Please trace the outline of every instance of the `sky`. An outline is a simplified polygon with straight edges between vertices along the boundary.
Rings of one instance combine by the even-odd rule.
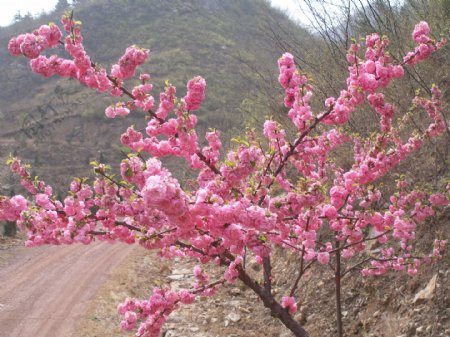
[[[0,0],[0,26],[6,26],[10,24],[15,14],[20,11],[21,15],[25,15],[28,11],[33,15],[39,14],[43,11],[51,11],[55,6],[58,0]]]
[[[33,15],[39,14],[43,11],[51,11],[55,6],[58,0],[0,0],[0,26],[5,26],[10,24],[15,14],[20,11],[21,15],[25,15],[28,11]],[[272,4],[275,6],[288,11],[292,17],[302,23],[307,23],[299,8],[299,0],[271,0]],[[332,3],[334,0],[330,0]]]
[[[310,11],[302,0],[270,0],[273,6],[281,9],[286,11],[290,18],[307,27],[311,27],[311,22],[309,18],[312,18],[312,15],[310,15]],[[325,2],[326,11],[332,16],[336,15],[338,17],[341,11],[342,0],[329,0]],[[362,3],[367,3],[368,0],[361,0]]]
[[[298,20],[302,22],[303,21],[302,14],[301,10],[299,6],[299,2],[296,0],[270,0],[273,6],[285,10],[289,13],[292,18],[296,18]]]

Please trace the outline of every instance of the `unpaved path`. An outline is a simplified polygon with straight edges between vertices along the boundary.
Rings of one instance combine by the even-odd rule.
[[[121,244],[96,243],[88,246],[81,245],[42,247],[29,249],[22,247],[12,248],[14,256],[8,265],[0,268],[0,337],[66,337],[70,336],[77,320],[83,315],[90,300],[113,270],[132,250],[133,246]]]

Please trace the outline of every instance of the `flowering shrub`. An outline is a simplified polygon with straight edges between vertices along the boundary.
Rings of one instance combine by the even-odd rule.
[[[404,67],[423,61],[446,42],[430,39],[428,23],[422,22],[415,27],[412,37],[418,45],[400,64],[394,63],[387,50],[389,40],[376,34],[367,36],[364,45],[354,43],[348,51],[349,73],[346,87],[339,96],[326,99],[323,111],[314,112],[310,104],[314,89],[306,77],[297,70],[293,56],[287,53],[279,59],[279,81],[285,92],[284,104],[289,110],[288,115],[296,130],[296,139],[287,139],[284,127],[274,120],[266,120],[263,129],[263,139],[253,132],[238,140],[239,144],[221,160],[220,151],[222,147],[219,130],[210,131],[205,135],[207,146],[200,147],[196,130],[197,118],[192,112],[199,109],[205,97],[206,81],[198,75],[188,82],[186,97],[177,98],[175,87],[168,82],[156,105],[149,74],[140,74],[138,84],[131,90],[125,89],[125,80],[135,77],[137,67],[145,62],[150,51],[131,45],[110,71],[93,63],[83,46],[80,24],[66,14],[61,21],[67,34],[64,38],[57,25],[51,24],[11,39],[8,48],[12,55],[29,57],[32,71],[47,77],[55,74],[73,78],[91,88],[123,99],[105,109],[107,118],[124,116],[137,109],[144,109],[150,116],[145,132],[129,127],[121,136],[121,143],[132,151],[120,166],[120,178],[115,178],[104,163],[94,163],[97,178],[90,184],[84,179],[76,179],[71,183],[68,196],[63,200],[56,199],[50,186],[30,176],[28,167],[16,158],[9,158],[10,169],[19,175],[22,184],[32,196],[29,202],[23,196],[0,197],[0,220],[15,220],[28,234],[26,245],[89,243],[95,240],[114,242],[137,243],[146,249],[156,250],[163,258],[183,257],[195,259],[200,263],[192,272],[196,280],[191,289],[173,290],[167,287],[156,288],[147,300],[128,299],[117,308],[124,318],[120,325],[124,329],[137,329],[137,337],[158,336],[167,317],[181,305],[193,303],[199,296],[212,296],[221,285],[239,280],[255,292],[276,317],[297,336],[309,336],[293,316],[297,309],[299,279],[316,263],[333,267],[336,291],[340,294],[341,279],[352,271],[360,269],[363,275],[380,275],[392,270],[415,274],[419,265],[440,259],[446,241],[437,238],[429,253],[417,252],[415,232],[417,226],[436,214],[437,210],[448,205],[448,185],[432,194],[417,190],[405,180],[398,180],[396,193],[387,197],[388,204],[381,202],[383,192],[376,183],[430,138],[441,136],[446,127],[442,115],[439,89],[433,85],[430,98],[413,97],[414,108],[427,111],[430,121],[424,132],[405,139],[400,135],[401,124],[395,122],[396,107],[385,100],[382,89],[404,76]],[[290,292],[277,297],[273,292],[271,260],[275,246],[298,255],[300,266]],[[367,102],[380,118],[380,132],[367,139],[345,133],[335,126],[346,123],[359,106]],[[181,157],[198,173],[196,185],[183,188],[157,158],[169,156]],[[332,151],[348,142],[354,146],[354,165],[348,170],[338,167],[332,160]],[[245,268],[246,257],[251,257],[263,266],[261,276],[250,275]],[[43,55],[44,51],[61,44],[72,59]],[[223,278],[212,280],[204,269],[208,264],[223,267]],[[337,321],[339,337],[342,333],[339,294],[337,301]],[[370,251],[368,243],[378,241],[380,249]]]

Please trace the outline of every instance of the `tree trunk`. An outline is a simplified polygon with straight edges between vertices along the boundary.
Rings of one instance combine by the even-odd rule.
[[[343,337],[342,313],[341,292],[341,261],[340,250],[336,250],[336,258],[335,281],[335,289],[336,311],[336,321],[338,333],[338,337]]]
[[[269,308],[271,311],[273,316],[277,318],[297,337],[309,337],[308,333],[304,330],[302,326],[296,321],[293,318],[286,309],[281,306],[274,298],[272,294],[268,292],[251,278],[243,269],[239,269],[239,278],[243,283],[254,291],[260,298],[263,302],[265,307]]]
[[[7,221],[4,226],[4,235],[7,236],[15,236],[17,232],[16,222]]]

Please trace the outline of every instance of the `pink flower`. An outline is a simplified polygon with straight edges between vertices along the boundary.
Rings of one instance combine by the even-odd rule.
[[[30,64],[32,71],[45,77],[48,77],[53,75],[57,72],[57,68],[58,68],[62,60],[53,55],[50,59],[44,56],[40,55],[38,57],[31,60],[30,59]]]
[[[121,102],[108,106],[105,110],[105,115],[109,118],[114,118],[117,116],[125,116],[129,114],[130,112],[131,111],[127,108],[125,103]]]
[[[392,67],[392,72],[391,70],[392,77],[396,78],[400,78],[404,76],[404,70],[403,66],[399,65]]]
[[[320,264],[328,264],[329,260],[330,260],[330,256],[328,252],[319,252],[317,255],[317,259]]]
[[[135,75],[135,71],[137,67],[145,62],[149,55],[149,49],[143,49],[133,45],[127,48],[123,56],[119,60],[117,65],[113,65],[111,75],[116,78],[123,80],[131,77]]]
[[[430,29],[427,22],[423,21],[420,22],[420,23],[416,25],[412,34],[412,38],[417,42],[421,42],[420,40],[423,35],[428,36],[430,32]]]
[[[200,277],[202,273],[202,269],[201,267],[197,265],[197,266],[194,267],[193,272],[194,276],[196,277]]]
[[[407,271],[407,273],[411,276],[415,276],[417,273],[417,268],[413,267],[409,267]]]
[[[448,197],[441,193],[438,193],[431,195],[429,198],[430,203],[434,206],[447,206],[449,203]]]
[[[62,34],[59,28],[56,24],[52,23],[48,24],[50,25],[45,25],[41,26],[38,30],[39,35],[44,38],[46,42],[48,47],[53,48],[53,47],[57,46],[59,41],[62,36]]]
[[[39,56],[43,48],[41,43],[39,43],[38,36],[37,36],[33,34],[24,34],[23,39],[23,40],[20,45],[20,50],[22,54],[28,58],[33,59]]]
[[[35,199],[36,197],[36,203],[40,206],[47,209],[55,209],[54,205],[51,202],[48,195],[47,194],[39,193],[40,194],[36,194]]]
[[[364,66],[366,71],[367,72],[373,74],[375,73],[376,69],[376,65],[374,61],[370,60],[368,60],[365,64]]]
[[[11,55],[16,56],[20,56],[22,53],[20,49],[20,44],[21,44],[23,40],[19,35],[16,39],[16,37],[11,38],[8,44],[8,49]]]
[[[139,78],[140,80],[144,82],[149,81],[151,77],[150,76],[149,74],[145,73],[144,73],[140,75]]]
[[[337,209],[341,208],[344,205],[345,201],[346,196],[347,198],[348,193],[343,187],[339,186],[333,186],[330,191],[330,194],[332,205]]]
[[[181,303],[186,304],[190,304],[194,302],[195,300],[195,295],[194,295],[187,290],[185,289],[183,289],[179,291],[179,294]]]
[[[287,296],[283,296],[282,298],[281,305],[284,308],[288,309],[288,310],[290,314],[294,314],[297,310],[297,305],[294,297]]]
[[[189,111],[199,110],[201,104],[205,98],[205,92],[206,82],[201,76],[196,76],[188,82],[187,87],[188,91],[184,99],[186,103],[186,109]]]
[[[337,215],[338,215],[337,211],[335,207],[330,205],[324,205],[324,206],[322,209],[323,215],[330,220],[332,220],[336,219]]]

